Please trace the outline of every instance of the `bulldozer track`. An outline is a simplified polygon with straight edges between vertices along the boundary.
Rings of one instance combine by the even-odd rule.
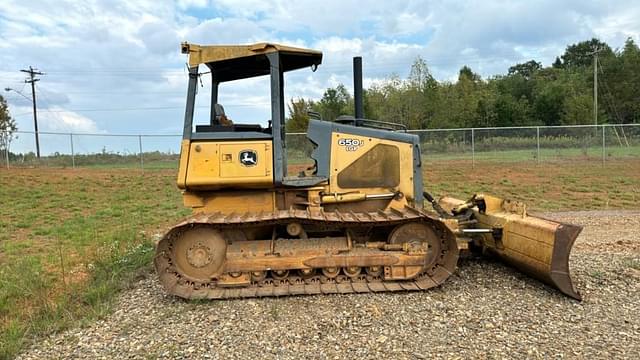
[[[154,263],[161,282],[168,293],[188,299],[222,299],[317,294],[335,294],[410,291],[424,290],[438,286],[454,272],[458,257],[458,251],[455,241],[455,237],[441,221],[424,211],[410,207],[400,210],[394,209],[369,213],[312,211],[295,209],[256,213],[234,213],[226,215],[221,213],[199,214],[190,217],[170,229],[157,245]],[[242,287],[223,287],[218,285],[216,280],[205,282],[192,281],[181,275],[172,261],[170,254],[173,243],[187,230],[203,226],[221,230],[230,229],[241,229],[269,225],[285,225],[293,221],[308,226],[322,226],[354,229],[359,227],[370,228],[395,226],[407,223],[418,222],[426,223],[436,231],[445,248],[438,256],[435,265],[425,270],[410,280],[386,280],[380,275],[363,274],[355,276],[340,275],[330,278],[321,273],[307,277],[293,275],[281,277],[269,270],[265,278],[254,281]]]

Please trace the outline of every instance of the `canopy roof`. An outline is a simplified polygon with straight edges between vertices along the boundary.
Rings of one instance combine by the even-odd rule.
[[[322,60],[322,53],[314,50],[292,47],[270,43],[259,43],[251,45],[221,45],[203,46],[184,42],[181,46],[182,54],[189,54],[189,66],[193,67],[205,63],[211,70],[216,81],[222,82],[270,74],[270,64],[266,54],[279,52],[281,65],[284,72],[320,64]]]

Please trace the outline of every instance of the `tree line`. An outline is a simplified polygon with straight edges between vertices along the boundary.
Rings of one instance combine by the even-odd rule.
[[[484,79],[465,64],[459,71],[457,82],[439,81],[434,78],[425,60],[419,57],[413,63],[408,77],[404,80],[395,74],[363,91],[365,118],[401,123],[412,129],[439,128],[570,125],[583,124],[593,124],[594,51],[598,51],[598,123],[640,123],[640,49],[633,39],[628,38],[622,48],[614,50],[606,43],[594,38],[567,46],[565,51],[550,66],[544,67],[540,62],[533,60],[511,66],[506,75],[497,75]],[[305,131],[309,120],[308,111],[318,112],[324,120],[333,120],[340,115],[354,115],[353,99],[343,84],[326,90],[320,100],[297,98],[288,102],[287,132]]]

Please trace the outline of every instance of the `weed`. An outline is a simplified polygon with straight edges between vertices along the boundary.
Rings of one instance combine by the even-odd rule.
[[[590,276],[599,280],[603,280],[605,278],[605,274],[603,271],[599,270],[591,270],[589,273]]]
[[[188,302],[190,308],[194,310],[202,306],[211,306],[211,301],[208,299],[189,299]]]
[[[270,305],[269,310],[270,315],[274,321],[278,321],[280,316],[280,310],[278,304],[280,304],[276,301],[272,301]]]
[[[623,262],[624,266],[630,268],[637,270],[640,270],[640,259],[636,258],[627,258],[623,260]]]

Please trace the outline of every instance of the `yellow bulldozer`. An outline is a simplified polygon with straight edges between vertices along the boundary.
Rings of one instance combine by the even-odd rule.
[[[268,43],[237,46],[203,46],[183,42],[181,52],[188,55],[189,79],[177,187],[182,190],[184,204],[193,209],[193,215],[171,228],[158,243],[154,262],[160,281],[168,293],[187,299],[214,299],[316,294],[427,290],[441,284],[454,273],[460,256],[472,252],[495,255],[520,270],[551,285],[570,297],[581,299],[571,281],[568,264],[569,252],[582,227],[527,215],[524,204],[477,193],[467,201],[446,197],[436,200],[423,189],[423,167],[419,137],[406,131],[403,125],[366,119],[363,113],[362,58],[354,58],[354,82],[355,116],[341,116],[333,121],[326,121],[312,114],[306,135],[314,150],[309,154],[314,165],[294,176],[288,173],[285,133],[284,76],[286,72],[309,67],[315,71],[322,61],[322,52]],[[228,119],[218,99],[219,84],[266,75],[270,78],[271,118],[266,128],[259,124],[240,124]],[[210,110],[203,124],[194,125],[195,97],[202,76],[210,76],[211,89]],[[200,66],[209,70],[199,74]]]

